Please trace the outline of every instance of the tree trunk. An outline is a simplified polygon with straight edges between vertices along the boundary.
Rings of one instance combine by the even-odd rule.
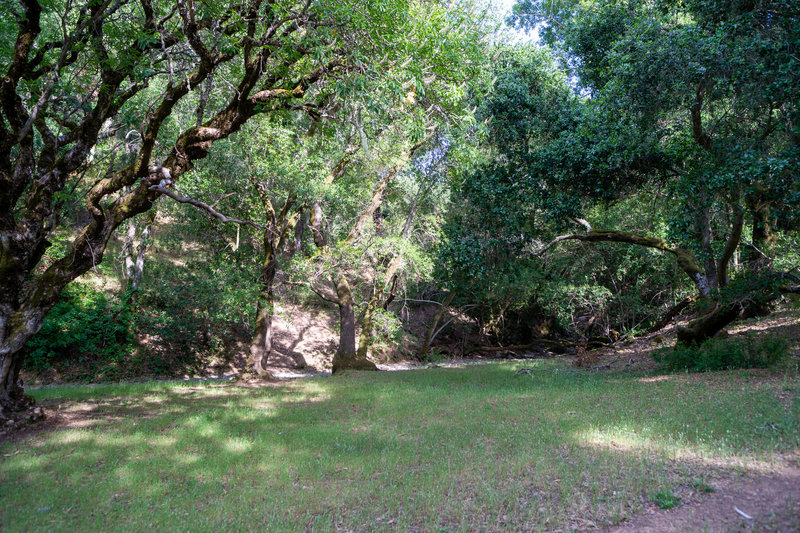
[[[717,265],[711,244],[713,236],[712,235],[710,211],[706,206],[698,210],[695,222],[703,254],[703,266],[705,274],[705,282],[708,288],[708,292],[719,290],[719,282]],[[705,195],[701,195],[701,201],[705,201]]]
[[[428,354],[433,337],[439,322],[446,309],[452,302],[456,292],[451,291],[439,308],[433,318],[433,320],[426,332],[425,338],[417,353],[417,359],[423,359]]]
[[[730,235],[726,242],[723,252],[717,264],[719,285],[722,288],[726,287],[729,281],[728,267],[731,259],[740,242],[743,228],[744,216],[744,212],[738,204],[734,208],[734,216]]]
[[[768,270],[772,268],[771,261],[769,255],[770,249],[775,239],[772,226],[773,222],[770,207],[770,202],[760,193],[749,199],[748,204],[748,208],[753,219],[752,232],[751,234],[752,246],[748,262],[751,270],[756,271]]]
[[[265,212],[265,224],[263,232],[263,240],[264,252],[259,279],[259,292],[253,336],[249,351],[248,368],[253,370],[257,375],[264,377],[272,377],[265,367],[272,349],[272,325],[274,313],[274,286],[278,263],[278,256],[283,249],[290,255],[294,253],[286,244],[294,230],[297,222],[301,216],[301,210],[292,211],[295,206],[296,198],[293,194],[289,195],[280,211],[276,212],[266,185],[251,176],[250,180],[260,199]]]
[[[134,249],[134,244],[136,232],[136,223],[132,219],[127,222],[127,232],[122,251],[124,258],[124,278],[130,283],[131,278],[132,280],[135,266]]]
[[[265,368],[272,348],[272,323],[274,311],[274,283],[277,266],[275,244],[275,214],[270,201],[265,198],[264,205],[267,210],[267,218],[269,223],[264,230],[263,237],[264,253],[259,280],[259,291],[253,336],[249,352],[249,362],[248,367],[258,375],[264,377],[272,377]]]
[[[253,337],[250,347],[250,362],[249,367],[258,375],[264,377],[271,376],[265,368],[272,349],[272,325],[274,310],[274,293],[273,288],[274,272],[271,277],[267,274],[262,277],[259,293]]]
[[[32,397],[25,394],[19,379],[19,373],[21,369],[24,357],[23,348],[28,339],[40,330],[47,309],[31,310],[14,310],[11,305],[3,304],[0,308],[0,421],[8,418],[15,412],[20,411],[35,403]]]
[[[313,203],[310,215],[310,223],[309,223],[315,245],[319,248],[326,247],[327,243],[323,229],[323,220],[322,209],[319,202]]]
[[[701,344],[715,335],[731,322],[736,319],[741,310],[741,306],[735,303],[731,304],[721,304],[717,303],[712,311],[705,314],[690,322],[687,326],[678,328],[677,333],[677,344],[688,346]]]
[[[130,278],[130,289],[135,293],[139,290],[141,283],[143,272],[145,253],[151,237],[152,225],[155,219],[156,213],[155,208],[147,214],[145,226],[141,234],[135,260],[133,266],[132,276]]]
[[[377,284],[369,301],[363,318],[358,347],[357,356],[362,359],[366,359],[367,353],[372,340],[372,333],[373,325],[372,318],[375,310],[378,306],[383,297],[386,286],[390,284],[395,277],[402,262],[402,257],[396,254],[390,261],[389,265],[381,280]]]
[[[333,360],[332,372],[336,373],[343,370],[377,370],[376,365],[363,357],[359,357],[356,350],[355,333],[355,319],[352,295],[346,276],[341,276],[337,282],[336,287],[340,319],[340,333],[339,346]]]
[[[4,356],[0,356],[0,365],[2,365],[2,374],[0,374],[2,389],[0,389],[0,423],[11,416],[13,412],[22,410],[26,407],[35,403],[32,397],[26,395],[19,381],[19,372],[21,368],[23,358],[19,353],[12,354]]]

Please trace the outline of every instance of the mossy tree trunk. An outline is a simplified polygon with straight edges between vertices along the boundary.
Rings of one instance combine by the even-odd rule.
[[[395,277],[402,262],[402,256],[396,255],[390,259],[387,269],[380,280],[376,281],[375,287],[365,310],[362,322],[357,353],[358,358],[366,359],[369,348],[372,342],[373,320],[374,311],[379,307],[384,295],[385,289],[392,281]]]
[[[346,277],[342,276],[337,280],[336,287],[338,302],[340,325],[339,347],[334,354],[332,372],[336,373],[343,370],[377,370],[377,366],[365,357],[359,357],[356,347],[355,322],[354,304],[350,287]]]
[[[265,238],[265,250],[259,280],[259,290],[253,334],[249,350],[249,367],[260,376],[269,376],[265,367],[272,348],[272,326],[274,311],[274,283],[276,271],[276,261],[274,249],[269,239]]]
[[[279,211],[276,211],[266,183],[251,176],[250,181],[258,195],[265,213],[265,223],[262,236],[263,254],[259,276],[259,289],[253,333],[249,350],[248,369],[263,377],[270,377],[270,373],[265,369],[272,350],[272,337],[275,297],[274,288],[280,254],[290,257],[297,249],[294,245],[294,231],[302,215],[302,205],[298,206],[295,194],[290,194]]]
[[[711,338],[718,333],[726,326],[736,319],[741,311],[741,307],[735,303],[717,303],[712,310],[693,320],[683,327],[679,327],[677,331],[677,340],[678,344],[687,345],[698,345]]]

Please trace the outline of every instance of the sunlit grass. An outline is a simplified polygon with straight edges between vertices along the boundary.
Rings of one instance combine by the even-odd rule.
[[[795,378],[750,383],[735,372],[708,374],[698,380],[679,375],[659,380],[590,374],[543,361],[524,365],[533,368],[531,375],[514,376],[518,363],[408,372],[356,374],[291,382],[275,387],[247,388],[226,384],[161,383],[88,387],[57,387],[36,391],[39,400],[74,416],[75,427],[36,435],[25,441],[0,444],[0,521],[4,530],[270,530],[535,530],[580,528],[618,522],[650,503],[652,495],[666,490],[680,497],[691,495],[699,480],[712,485],[716,476],[770,470],[784,452],[798,449],[800,441],[800,386]]]

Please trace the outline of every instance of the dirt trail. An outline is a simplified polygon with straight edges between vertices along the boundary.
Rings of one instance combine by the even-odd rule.
[[[788,466],[778,473],[764,475],[756,479],[744,480],[726,480],[717,483],[714,492],[697,501],[667,510],[649,510],[635,516],[631,521],[619,526],[603,529],[607,533],[718,532],[800,532],[800,469],[795,458],[793,466]],[[737,509],[751,518],[745,518]]]

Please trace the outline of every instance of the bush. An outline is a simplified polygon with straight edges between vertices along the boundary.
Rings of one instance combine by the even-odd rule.
[[[91,379],[101,375],[110,378],[116,377],[118,365],[128,357],[132,348],[132,337],[130,330],[129,300],[111,301],[101,292],[80,284],[71,284],[64,290],[60,300],[47,316],[41,329],[26,345],[24,368],[34,372],[40,372],[55,367],[78,366],[81,374],[74,377]]]
[[[653,353],[655,360],[668,370],[686,370],[694,372],[712,371],[742,368],[764,368],[772,366],[788,355],[787,344],[785,339],[765,337],[745,337],[739,336],[734,338],[713,338],[698,346],[679,346],[657,350]]]

